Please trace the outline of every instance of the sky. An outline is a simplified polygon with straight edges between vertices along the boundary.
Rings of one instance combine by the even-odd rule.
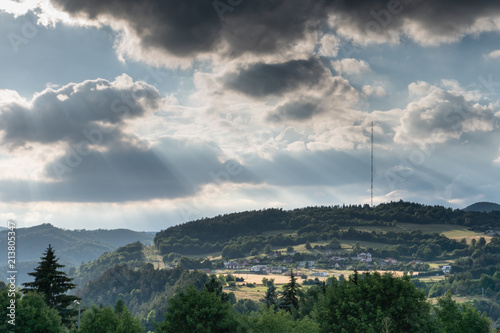
[[[154,0],[134,1],[64,0],[12,1],[0,0],[0,220],[14,219],[20,228],[46,223],[68,229],[126,228],[135,230],[158,231],[190,220],[233,212],[274,207],[288,209],[310,206],[371,203],[371,134],[373,122],[374,174],[373,204],[402,200],[461,209],[477,201],[500,202],[500,5],[499,1],[361,0],[224,0]]]

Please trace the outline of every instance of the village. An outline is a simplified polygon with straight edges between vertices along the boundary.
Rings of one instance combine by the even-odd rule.
[[[292,270],[298,275],[301,275],[306,269],[309,276],[326,277],[338,275],[335,271],[355,270],[362,271],[396,271],[405,272],[418,275],[424,272],[432,272],[439,275],[448,275],[451,270],[451,264],[438,265],[437,267],[418,259],[405,262],[399,261],[393,257],[379,258],[374,258],[370,252],[362,252],[354,256],[333,254],[333,251],[326,251],[316,260],[296,260],[295,258],[301,255],[297,252],[293,251],[275,251],[267,255],[248,259],[246,258],[224,261],[224,269],[235,273],[250,274],[276,274],[289,275]]]

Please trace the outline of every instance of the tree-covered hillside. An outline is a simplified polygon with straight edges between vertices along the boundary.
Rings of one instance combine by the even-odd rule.
[[[16,232],[19,246],[18,247],[17,260],[21,262],[26,261],[38,260],[40,255],[50,242],[58,250],[58,254],[65,265],[78,265],[83,261],[89,261],[97,258],[106,251],[112,251],[119,247],[138,241],[147,244],[152,241],[153,237],[150,233],[138,232],[126,229],[118,229],[108,230],[104,229],[92,230],[72,230],[62,229],[49,224],[42,224],[37,226],[26,228],[18,228]],[[7,231],[0,231],[0,247],[7,247]]]
[[[454,252],[466,249],[467,245],[438,234],[425,234],[416,230],[409,232],[356,230],[365,227],[393,227],[401,223],[411,223],[421,225],[443,224],[464,226],[472,230],[481,231],[498,228],[500,224],[500,212],[483,213],[477,212],[466,212],[438,206],[429,206],[401,201],[378,205],[372,208],[367,205],[357,206],[309,207],[287,211],[280,209],[270,209],[222,215],[211,218],[205,218],[169,228],[158,233],[153,241],[162,255],[173,253],[201,255],[222,251],[225,257],[239,257],[249,254],[253,249],[262,250],[267,243],[273,246],[284,246],[302,244],[307,242],[326,241],[336,238],[357,241],[367,241],[388,244],[384,256],[409,257],[416,256],[428,260],[442,254],[443,251]],[[461,254],[456,252],[455,258]]]
[[[498,211],[500,211],[500,205],[495,203],[487,202],[478,202],[476,203],[471,205],[463,209],[465,211],[485,212]]]
[[[288,265],[290,269],[297,269],[299,260],[313,260],[316,266],[334,272],[334,265],[329,258],[336,256],[346,257],[345,270],[350,265],[350,272],[356,268],[360,270],[398,270],[413,275],[411,279],[424,295],[431,297],[445,297],[447,291],[471,301],[476,298],[472,304],[496,321],[500,318],[498,307],[500,261],[497,238],[477,233],[499,229],[499,212],[484,213],[468,212],[404,202],[393,202],[372,208],[367,206],[310,207],[288,211],[274,209],[230,214],[200,220],[169,228],[157,234],[155,241],[157,253],[137,242],[105,254],[98,259],[81,265],[73,274],[78,287],[77,294],[87,306],[93,303],[111,307],[120,299],[148,329],[153,327],[152,323],[162,321],[172,298],[189,285],[194,285],[199,291],[209,278],[204,272],[187,270],[224,268],[224,261],[232,257],[241,262],[257,259],[271,266]],[[313,317],[313,308],[330,307],[319,293],[323,289],[309,288],[302,296],[300,313],[294,314],[306,321]],[[442,304],[458,318],[463,315],[465,321],[472,312],[470,305],[458,306],[449,299],[443,298]],[[235,312],[247,313],[258,308],[255,301],[240,299],[237,304],[233,294],[232,301]],[[290,257],[295,261],[284,265],[285,254],[270,258],[274,248],[301,248]],[[271,319],[271,314],[262,313],[248,320],[247,324],[258,326]],[[370,252],[373,256],[373,263],[354,261],[351,257],[362,252]],[[166,265],[177,268],[155,269],[158,252],[162,255]],[[291,317],[280,324],[292,328],[303,323]],[[400,261],[396,266],[384,267],[382,259],[390,257]],[[451,272],[446,278],[437,265],[451,263]],[[229,283],[222,277],[223,285],[237,293],[240,287],[233,282]],[[431,282],[425,277],[440,274],[441,282]],[[309,278],[301,283],[310,285],[320,283]],[[464,233],[469,235],[470,239],[449,236]],[[376,325],[383,325],[386,319],[377,316]],[[485,290],[486,298],[480,301],[481,287]],[[416,266],[410,262],[426,261],[425,265]],[[347,242],[353,244],[352,248],[340,247]],[[441,233],[433,230],[449,230],[451,234]],[[245,283],[247,288],[256,288],[250,283]],[[187,290],[185,296],[195,293]],[[214,259],[214,255],[223,255]],[[197,294],[201,298],[207,295]]]
[[[28,281],[27,273],[33,269],[40,258],[40,254],[44,251],[48,244],[52,244],[57,249],[59,258],[61,263],[68,267],[81,265],[81,263],[96,259],[105,252],[111,252],[120,247],[138,241],[144,244],[150,244],[153,240],[153,235],[149,233],[132,231],[127,229],[121,229],[107,230],[103,229],[95,230],[68,230],[55,227],[50,224],[43,224],[37,226],[26,228],[20,228],[16,230],[17,239],[16,258],[18,273],[17,277],[19,282],[23,283]],[[7,231],[0,231],[0,248],[7,248]],[[7,266],[0,266],[0,279],[6,279]]]

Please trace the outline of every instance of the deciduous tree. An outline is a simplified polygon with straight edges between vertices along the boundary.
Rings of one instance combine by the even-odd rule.
[[[426,300],[425,294],[416,288],[408,275],[401,278],[393,277],[389,274],[380,275],[379,273],[366,273],[361,275],[355,274],[346,281],[342,282],[334,281],[332,286],[327,287],[325,297],[320,298],[314,315],[323,332],[406,332],[410,333],[435,332],[434,320],[431,314],[431,306]]]
[[[176,297],[172,298],[165,314],[165,320],[158,325],[155,332],[189,333],[196,332],[236,332],[238,324],[236,317],[229,302],[224,302],[214,293],[205,290],[199,291],[190,286],[185,292],[181,291]]]

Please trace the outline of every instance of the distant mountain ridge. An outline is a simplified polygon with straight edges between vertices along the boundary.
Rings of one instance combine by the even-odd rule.
[[[55,250],[57,255],[64,264],[79,264],[83,261],[87,261],[95,259],[105,252],[114,250],[119,247],[138,241],[146,245],[150,245],[155,237],[150,233],[133,231],[128,229],[124,229],[72,230],[62,229],[48,223],[26,228],[20,228],[16,230],[17,255],[16,256],[18,262],[37,260],[37,262],[50,243]],[[0,232],[0,248],[6,248],[7,244],[7,229]]]
[[[16,229],[16,264],[18,272],[18,279],[22,280],[28,277],[25,274],[31,271],[37,264],[46,248],[51,244],[60,263],[67,267],[74,266],[78,266],[83,262],[87,262],[96,259],[106,252],[111,252],[122,246],[133,243],[138,241],[145,245],[152,245],[155,234],[148,232],[138,232],[127,229],[115,229],[107,230],[103,229],[93,230],[70,230],[58,228],[50,224],[42,224],[36,226]],[[7,229],[0,232],[0,248],[7,249]],[[7,270],[5,266],[0,266],[0,272],[6,272]],[[7,252],[5,251],[3,263],[7,263]],[[0,279],[4,280],[4,273],[0,273]]]
[[[500,211],[500,205],[495,203],[489,202],[478,202],[471,205],[470,205],[463,209],[464,211],[475,212],[483,212]]]

